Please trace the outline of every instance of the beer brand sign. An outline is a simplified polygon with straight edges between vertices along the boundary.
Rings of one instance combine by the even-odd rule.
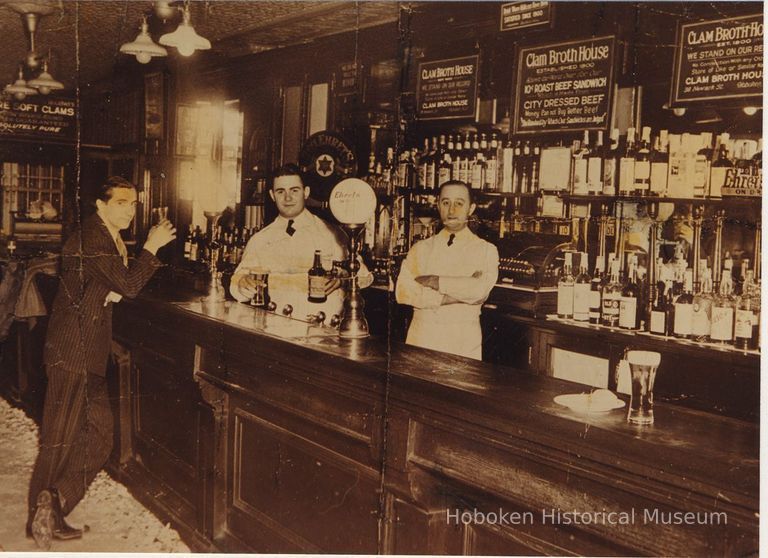
[[[474,118],[476,110],[479,59],[477,55],[465,57],[433,61],[419,64],[417,91],[417,111],[420,119],[427,120],[462,118]]]
[[[330,189],[341,180],[355,175],[357,167],[355,154],[347,141],[338,134],[328,131],[322,131],[314,134],[307,139],[302,148],[299,157],[299,163],[305,183],[312,188],[313,195],[316,199],[327,200]]]
[[[762,197],[762,173],[753,173],[747,169],[729,168],[726,173],[725,181],[722,187],[722,196],[727,197]]]
[[[592,130],[599,130],[608,128],[613,87],[615,42],[612,36],[596,38],[520,49],[519,53],[515,100],[514,130],[516,134]]]
[[[671,99],[672,105],[688,102],[743,98],[754,98],[756,103],[761,102],[762,96],[763,50],[763,14],[745,16],[683,25],[679,27]]]

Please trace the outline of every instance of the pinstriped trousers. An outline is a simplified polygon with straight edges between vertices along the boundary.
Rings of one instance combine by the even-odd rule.
[[[106,378],[96,375],[71,372],[56,366],[49,366],[47,370],[48,382],[44,406],[39,453],[33,470],[29,494],[29,510],[34,509],[39,491],[54,487],[64,499],[63,514],[68,514],[81,500],[88,486],[106,462],[111,452],[113,441],[113,417],[108,395]]]

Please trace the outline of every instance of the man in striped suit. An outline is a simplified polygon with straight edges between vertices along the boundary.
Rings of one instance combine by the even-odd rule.
[[[64,518],[81,500],[88,486],[105,463],[112,449],[113,421],[105,376],[112,338],[112,306],[124,297],[135,297],[161,264],[156,255],[157,250],[175,238],[175,228],[166,220],[151,229],[140,255],[129,263],[126,248],[119,231],[128,228],[135,214],[137,195],[134,185],[120,177],[110,177],[97,192],[96,213],[83,221],[78,231],[69,238],[62,248],[61,279],[48,327],[44,357],[48,380],[41,433],[41,442],[30,485],[27,531],[41,548],[48,549],[52,539],[69,539],[82,537],[82,530],[68,526]]]

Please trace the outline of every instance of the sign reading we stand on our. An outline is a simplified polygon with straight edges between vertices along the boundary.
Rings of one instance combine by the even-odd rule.
[[[755,103],[761,103],[763,74],[763,14],[756,14],[746,16],[686,24],[679,26],[671,99],[673,105],[690,102],[745,98],[756,98]]]
[[[417,96],[418,117],[423,120],[427,120],[459,118],[474,118],[476,110],[479,56],[474,55],[464,57],[432,61],[419,64],[418,73]]]
[[[0,136],[39,139],[49,139],[73,141],[76,135],[76,104],[74,99],[43,97],[28,97],[23,100],[7,99],[0,99]]]
[[[591,130],[606,129],[609,124],[611,101],[613,89],[615,42],[613,36],[602,37],[524,48],[519,50],[515,100],[514,134]]]

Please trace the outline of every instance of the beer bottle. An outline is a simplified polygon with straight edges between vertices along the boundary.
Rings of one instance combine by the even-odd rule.
[[[314,303],[322,303],[327,300],[327,296],[325,292],[326,276],[326,272],[321,263],[321,250],[316,250],[314,254],[314,260],[313,265],[308,272],[308,301]]]

